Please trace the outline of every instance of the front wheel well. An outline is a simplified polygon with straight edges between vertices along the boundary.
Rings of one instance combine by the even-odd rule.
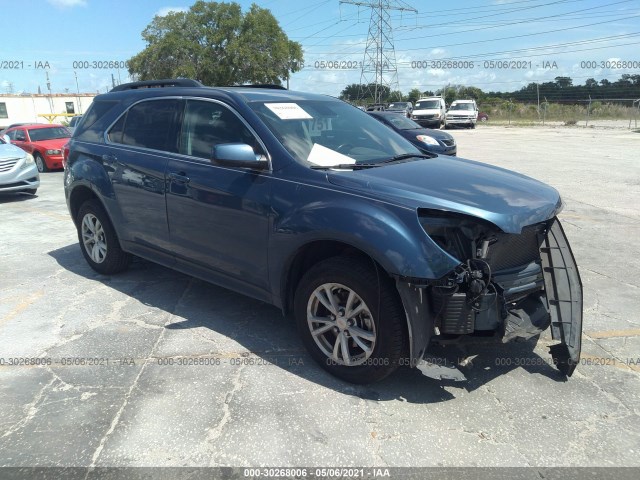
[[[83,186],[78,186],[71,193],[69,202],[71,215],[75,224],[77,220],[78,213],[82,205],[88,200],[94,199],[101,203],[98,197],[89,187]]]
[[[316,264],[331,257],[346,256],[360,258],[372,263],[381,275],[387,275],[385,269],[368,254],[349,244],[338,241],[323,240],[309,243],[300,248],[288,265],[287,272],[282,285],[282,305],[284,313],[287,314],[293,311],[294,298],[297,287],[304,273]]]

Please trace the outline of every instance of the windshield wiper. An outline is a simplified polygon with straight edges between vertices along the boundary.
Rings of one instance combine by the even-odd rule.
[[[393,163],[393,162],[405,160],[411,158],[428,158],[426,159],[434,158],[434,155],[418,154],[411,154],[407,153],[405,154],[399,154],[381,162],[379,163],[384,164]]]
[[[354,170],[362,168],[371,168],[381,166],[377,163],[355,163],[353,164],[339,164],[327,166],[319,165],[311,165],[310,168],[323,170],[324,169],[354,169]]]
[[[310,168],[322,170],[327,169],[354,169],[352,170],[379,167],[390,163],[402,161],[411,158],[424,158],[428,159],[435,158],[436,155],[418,154],[409,154],[407,153],[394,156],[388,159],[375,163],[365,163],[343,164],[339,164],[327,166],[319,165],[311,165]]]

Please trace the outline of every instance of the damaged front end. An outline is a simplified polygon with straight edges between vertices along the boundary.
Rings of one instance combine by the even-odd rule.
[[[467,215],[431,210],[420,211],[420,220],[424,229],[432,240],[459,263],[451,272],[436,281],[419,281],[414,278],[396,282],[406,308],[410,327],[411,359],[415,366],[423,358],[429,343],[471,343],[483,341],[509,341],[534,337],[550,327],[553,339],[560,342],[549,347],[554,363],[563,374],[571,376],[580,358],[582,323],[582,286],[577,266],[562,227],[556,217],[523,228],[519,234],[504,232],[492,223]]]

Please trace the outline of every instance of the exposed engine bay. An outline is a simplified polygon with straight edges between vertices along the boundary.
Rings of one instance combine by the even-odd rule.
[[[491,340],[502,342],[535,337],[551,326],[553,339],[562,342],[550,348],[554,363],[565,375],[570,376],[579,360],[582,323],[582,288],[576,264],[559,222],[556,218],[525,227],[520,234],[506,234],[488,222],[464,215],[443,214],[439,216],[431,213],[422,223],[432,240],[443,250],[461,263],[445,277],[421,286],[427,297],[426,314],[433,324],[430,342],[446,344],[469,343]]]

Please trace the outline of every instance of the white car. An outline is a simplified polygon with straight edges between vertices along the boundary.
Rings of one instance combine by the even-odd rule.
[[[446,114],[444,124],[445,130],[451,126],[462,126],[470,128],[475,128],[477,122],[478,110],[475,100],[456,100],[451,105]]]
[[[35,194],[40,184],[40,177],[33,156],[20,148],[11,144],[7,135],[0,137],[0,193],[9,192],[25,192],[31,194]]]

